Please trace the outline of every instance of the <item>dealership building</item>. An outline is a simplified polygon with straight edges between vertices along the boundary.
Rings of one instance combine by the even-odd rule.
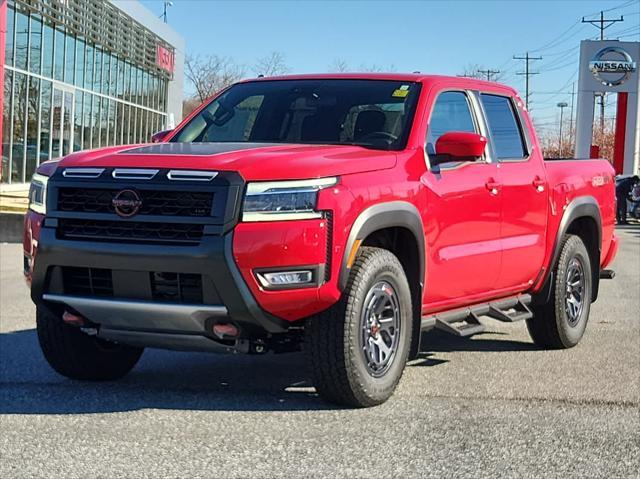
[[[123,144],[148,142],[153,132],[172,127],[181,119],[183,86],[184,39],[138,2],[129,0],[0,0],[0,65],[3,83],[0,93],[1,183],[25,184],[41,162],[80,150]]]

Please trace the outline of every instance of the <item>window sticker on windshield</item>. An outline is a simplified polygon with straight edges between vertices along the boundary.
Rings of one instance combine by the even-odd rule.
[[[392,97],[404,98],[408,95],[409,91],[409,85],[402,85],[392,93]]]

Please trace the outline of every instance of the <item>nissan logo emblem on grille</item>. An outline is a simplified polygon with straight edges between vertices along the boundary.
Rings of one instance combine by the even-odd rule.
[[[142,204],[142,201],[139,194],[135,191],[131,189],[126,189],[118,192],[112,200],[112,204],[117,214],[121,217],[126,218],[131,217],[137,214]]]

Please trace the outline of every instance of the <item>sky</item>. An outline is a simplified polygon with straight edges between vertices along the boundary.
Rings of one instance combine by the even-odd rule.
[[[186,39],[186,54],[212,54],[232,58],[236,63],[244,65],[249,77],[257,60],[275,51],[282,53],[291,73],[313,73],[329,71],[336,60],[343,60],[354,72],[375,65],[386,70],[461,75],[469,64],[477,64],[489,69],[501,71],[501,81],[515,87],[524,97],[524,77],[515,74],[523,69],[524,62],[511,59],[514,55],[521,56],[527,51],[544,59],[530,63],[532,70],[540,73],[531,77],[531,111],[539,128],[552,128],[557,121],[558,109],[555,105],[562,100],[571,103],[572,82],[577,81],[579,40],[600,37],[596,26],[581,23],[582,17],[595,18],[604,9],[606,18],[624,17],[624,22],[617,23],[606,30],[606,38],[619,38],[625,41],[640,41],[640,0],[517,0],[491,1],[448,0],[397,1],[385,0],[353,1],[330,0],[326,1],[174,0],[168,10],[168,24]],[[143,5],[158,15],[162,14],[163,0],[142,0]]]

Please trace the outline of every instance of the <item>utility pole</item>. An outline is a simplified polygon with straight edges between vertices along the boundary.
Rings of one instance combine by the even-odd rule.
[[[518,75],[525,75],[525,104],[528,111],[529,107],[529,99],[530,95],[529,84],[529,79],[531,75],[539,74],[539,72],[532,72],[530,69],[530,62],[533,61],[542,60],[542,57],[531,57],[527,51],[525,57],[521,57],[513,56],[513,60],[525,60],[525,71],[515,73]]]
[[[558,105],[556,106],[560,108],[560,114],[559,135],[559,157],[562,158],[562,137],[563,115],[563,110],[569,105],[565,102],[560,102],[556,104]]]
[[[600,128],[601,134],[604,134],[605,124],[605,92],[599,92],[595,94],[599,99],[600,113]]]
[[[486,81],[491,81],[491,79],[492,75],[496,75],[500,73],[500,70],[494,70],[488,69],[486,70],[477,70],[478,73],[481,74],[485,76]]]
[[[600,18],[596,20],[596,19],[587,20],[584,16],[582,19],[582,23],[589,23],[596,27],[600,30],[600,40],[604,40],[604,31],[609,27],[615,24],[615,23],[624,21],[622,14],[619,19],[605,19],[603,10],[600,13]]]
[[[574,137],[573,139],[574,131],[574,108],[575,86],[575,80],[572,85],[571,101],[570,118],[570,148],[573,152],[573,145]],[[570,151],[570,155],[572,154]]]
[[[624,18],[621,14],[620,18],[614,19],[605,19],[603,10],[602,12],[601,10],[599,19],[585,19],[585,17],[582,18],[582,23],[588,23],[594,26],[600,30],[600,41],[604,40],[604,33],[606,29],[618,22],[624,22]],[[600,124],[601,131],[604,132],[605,103],[605,94],[604,92],[600,94],[600,115],[601,119]]]

